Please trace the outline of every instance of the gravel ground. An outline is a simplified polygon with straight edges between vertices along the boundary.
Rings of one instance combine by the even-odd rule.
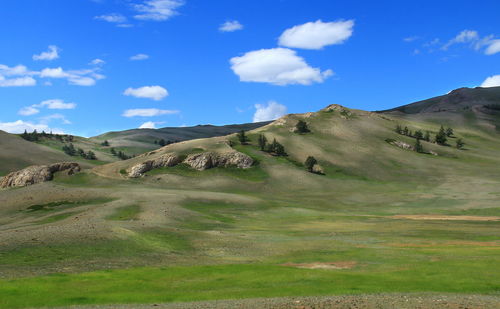
[[[69,308],[76,309],[112,309],[151,308],[178,309],[230,309],[234,308],[243,309],[283,309],[287,308],[296,309],[327,309],[331,308],[340,309],[367,309],[371,308],[416,309],[441,308],[446,309],[495,309],[500,308],[500,296],[474,295],[440,294],[379,294],[375,295],[360,295],[317,297],[262,298],[252,299],[195,302],[163,304],[135,305],[79,306],[74,306]]]

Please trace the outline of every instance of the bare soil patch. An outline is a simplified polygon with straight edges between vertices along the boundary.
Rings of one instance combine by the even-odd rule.
[[[399,219],[422,220],[441,220],[462,221],[500,221],[500,217],[494,216],[460,216],[440,215],[394,215],[389,218]]]
[[[344,269],[350,269],[357,265],[357,261],[340,261],[336,262],[324,262],[302,263],[290,263],[282,264],[282,266],[299,268],[308,269],[333,269],[337,270]]]

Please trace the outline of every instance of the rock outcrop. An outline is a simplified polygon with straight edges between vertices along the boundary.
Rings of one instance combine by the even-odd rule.
[[[54,173],[64,171],[66,174],[71,175],[75,173],[80,171],[80,167],[78,163],[68,162],[62,162],[49,165],[31,166],[19,171],[13,172],[3,177],[0,183],[0,188],[15,187],[21,187],[38,183],[49,181],[53,179]]]
[[[410,150],[414,151],[416,149],[413,146],[407,143],[402,141],[392,140],[387,140],[388,143],[392,145],[400,148],[406,150]]]
[[[181,160],[180,157],[174,154],[165,154],[153,160],[149,160],[133,166],[128,171],[128,177],[133,178],[137,178],[143,176],[147,172],[153,169],[164,167],[171,167],[179,164]]]
[[[193,168],[200,171],[216,167],[226,167],[233,166],[244,169],[249,168],[253,165],[254,162],[252,158],[247,155],[240,152],[234,151],[223,153],[206,152],[198,154],[193,154],[188,156],[184,161],[184,162]]]

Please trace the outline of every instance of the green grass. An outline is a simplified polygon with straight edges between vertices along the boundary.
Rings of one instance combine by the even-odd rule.
[[[80,212],[66,212],[68,213],[64,213],[50,216],[36,222],[38,224],[48,224],[60,221],[70,217],[79,213]]]
[[[139,205],[129,205],[131,206],[126,206],[116,209],[114,213],[106,217],[107,220],[118,221],[138,220],[138,215],[139,215],[141,211],[141,209]]]
[[[88,304],[153,303],[205,300],[316,295],[350,294],[392,292],[424,292],[428,291],[466,293],[497,294],[499,288],[498,281],[490,270],[496,267],[493,259],[472,265],[454,259],[444,262],[422,262],[411,265],[405,265],[402,269],[385,272],[383,281],[378,279],[376,272],[364,273],[356,271],[333,270],[310,270],[272,265],[232,265],[153,268],[139,268],[126,270],[106,271],[69,275],[62,274],[40,277],[0,281],[0,308],[18,308],[48,306],[63,306]],[[27,295],[31,297],[21,297]]]
[[[37,212],[43,212],[60,210],[87,205],[98,204],[104,204],[110,202],[114,200],[113,198],[96,198],[94,199],[86,200],[64,201],[58,201],[42,204],[37,204],[31,205],[26,208],[26,211],[30,213]]]

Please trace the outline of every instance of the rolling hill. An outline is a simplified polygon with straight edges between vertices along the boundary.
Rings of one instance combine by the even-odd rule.
[[[281,297],[295,306],[298,296],[355,295],[373,294],[379,297],[413,298],[418,296],[425,302],[437,295],[480,300],[473,307],[486,307],[480,299],[488,299],[489,304],[498,304],[500,249],[500,209],[498,205],[500,194],[500,136],[497,126],[500,115],[481,104],[458,102],[459,108],[445,110],[428,105],[411,114],[396,110],[378,113],[331,105],[315,112],[287,115],[269,124],[247,131],[248,140],[242,142],[235,134],[181,141],[130,159],[97,166],[72,176],[56,175],[54,181],[21,188],[0,190],[0,308],[10,308],[130,303],[145,304],[254,298]],[[238,162],[216,157],[235,153],[253,160],[252,166],[244,169],[236,166]],[[453,128],[445,143],[438,144],[433,141],[441,126]],[[311,173],[304,164],[311,155],[316,159],[323,173]],[[415,151],[417,131],[430,132],[430,141],[420,140],[422,152]],[[298,121],[305,121],[310,132],[296,133]],[[394,131],[399,124],[414,133],[404,135]],[[202,170],[194,169],[189,158],[199,158],[196,166],[213,167]],[[143,177],[128,177],[133,169],[142,171]],[[33,291],[41,291],[28,299],[19,296]],[[466,142],[463,148],[454,147],[459,138]],[[263,136],[268,140],[263,148],[259,143]],[[283,152],[276,151],[277,142],[284,147]],[[495,97],[486,104],[497,104]],[[216,159],[221,165],[213,168]]]

